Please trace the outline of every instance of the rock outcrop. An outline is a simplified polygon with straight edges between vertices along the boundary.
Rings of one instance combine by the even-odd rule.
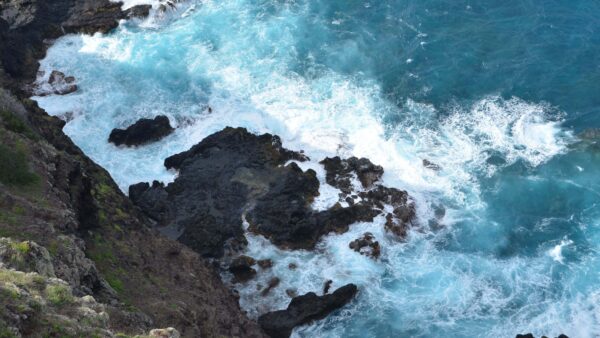
[[[388,227],[396,233],[401,234],[396,228],[405,228],[414,216],[414,208],[406,192],[374,184],[382,176],[383,170],[366,159],[328,159],[324,161],[330,182],[335,186],[347,191],[343,197],[357,196],[346,208],[339,203],[327,210],[317,211],[312,209],[311,204],[319,192],[319,182],[313,169],[304,171],[293,161],[305,161],[304,154],[283,148],[279,137],[267,134],[257,136],[242,128],[227,128],[208,137],[187,151],[165,159],[165,167],[179,170],[179,174],[173,183],[166,186],[159,182],[133,184],[129,190],[129,197],[162,227],[163,231],[207,257],[219,257],[223,255],[225,243],[230,248],[240,248],[245,242],[242,218],[247,220],[250,231],[265,236],[273,243],[283,248],[296,249],[312,249],[323,235],[331,232],[344,233],[352,223],[371,221],[388,206],[390,218]],[[353,174],[361,179],[365,190],[357,192],[348,183]]]
[[[243,255],[233,260],[229,267],[229,271],[234,275],[234,282],[245,282],[253,278],[256,274],[256,270],[252,266],[256,265],[256,261],[253,258]]]
[[[175,129],[170,124],[169,118],[163,115],[159,115],[152,119],[140,119],[125,129],[113,129],[108,140],[116,145],[137,146],[157,141],[171,134]]]
[[[378,241],[375,241],[374,235],[368,232],[363,234],[363,236],[349,243],[349,247],[355,251],[374,259],[378,259],[381,253],[381,248]]]
[[[351,206],[360,206],[374,211],[375,215],[383,213],[386,218],[385,228],[400,238],[405,237],[409,227],[415,216],[414,204],[410,200],[407,192],[394,188],[387,187],[378,183],[383,173],[383,169],[379,166],[372,164],[369,160],[364,158],[360,159],[354,158],[343,160],[338,157],[324,159],[321,163],[325,166],[326,173],[326,179],[329,184],[341,190],[340,202],[344,202]],[[359,180],[362,190],[351,182],[355,179]]]
[[[158,223],[164,233],[172,236],[207,257],[219,257],[223,255],[225,242],[232,247],[238,247],[245,242],[242,220],[244,209],[251,198],[262,195],[269,190],[271,184],[278,184],[284,176],[302,177],[296,166],[281,166],[291,159],[304,159],[301,154],[283,149],[279,137],[268,134],[257,136],[242,128],[227,128],[208,137],[187,151],[170,157],[165,160],[165,167],[179,170],[179,174],[174,182],[166,186],[158,182],[133,185],[129,189],[129,197]]]
[[[357,292],[357,287],[353,284],[348,284],[334,291],[333,293],[319,296],[312,292],[293,298],[287,309],[267,313],[259,317],[258,322],[267,334],[274,338],[285,338],[289,337],[294,327],[308,323],[314,320],[322,319],[332,312],[342,307],[352,300]]]
[[[75,78],[72,76],[65,76],[65,74],[59,71],[53,70],[49,76],[47,83],[40,83],[36,84],[34,90],[34,94],[40,96],[44,96],[53,94],[58,95],[64,95],[72,93],[79,89],[75,83]]]

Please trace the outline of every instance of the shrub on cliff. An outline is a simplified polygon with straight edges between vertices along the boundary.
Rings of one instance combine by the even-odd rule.
[[[18,186],[27,186],[32,185],[38,182],[39,178],[35,173],[31,172],[24,150],[19,147],[15,147],[12,149],[3,144],[0,144],[0,182],[7,185]]]

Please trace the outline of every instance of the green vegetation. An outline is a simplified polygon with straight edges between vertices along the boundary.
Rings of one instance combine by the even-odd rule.
[[[40,179],[37,175],[31,172],[28,163],[26,155],[22,147],[17,146],[12,149],[3,144],[0,144],[0,182],[8,185],[17,186],[30,186],[38,183]]]
[[[0,327],[0,333],[0,338],[16,338],[17,336],[12,333],[12,331],[7,328],[4,328]],[[0,321],[0,326],[1,326],[2,323]]]
[[[73,301],[73,297],[70,290],[68,286],[58,284],[56,285],[48,285],[46,288],[46,295],[48,299],[52,304],[56,306],[60,306],[71,303]]]
[[[30,139],[37,140],[37,136],[25,123],[22,119],[15,114],[4,110],[0,110],[0,117],[6,129],[10,130],[10,131],[24,135]]]
[[[30,245],[29,242],[25,241],[21,242],[17,242],[11,243],[12,248],[22,254],[26,254],[28,253],[30,249]]]
[[[104,183],[99,183],[95,186],[94,191],[95,189],[95,195],[98,197],[106,198],[111,196],[113,190],[108,184]]]
[[[117,277],[113,275],[107,275],[105,278],[109,285],[118,293],[122,293],[124,290],[124,283]]]

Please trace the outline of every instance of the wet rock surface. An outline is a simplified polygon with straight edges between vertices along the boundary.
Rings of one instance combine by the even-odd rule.
[[[242,216],[248,223],[250,231],[264,236],[277,246],[290,249],[312,249],[323,235],[331,232],[344,233],[352,223],[373,221],[374,217],[385,212],[390,215],[389,228],[399,235],[404,232],[397,229],[407,227],[414,216],[414,207],[404,191],[375,184],[383,173],[383,169],[366,159],[342,160],[338,158],[324,160],[330,182],[346,190],[341,199],[355,197],[352,204],[344,207],[339,203],[326,210],[316,211],[310,205],[319,193],[319,182],[313,169],[304,171],[294,162],[286,163],[291,160],[304,161],[304,154],[283,148],[279,137],[268,134],[255,135],[242,128],[227,128],[208,137],[187,151],[165,159],[165,167],[179,170],[179,174],[173,183],[166,186],[159,182],[135,184],[129,188],[129,197],[159,224],[162,230],[207,257],[222,257],[225,245],[233,249],[241,248],[245,243]],[[355,191],[348,183],[353,174],[360,179],[365,190]]]
[[[65,74],[59,71],[54,70],[51,73],[46,83],[38,83],[34,90],[34,94],[40,96],[44,96],[53,94],[58,95],[66,95],[74,92],[79,89],[75,83],[75,78],[72,76],[65,76]]]
[[[113,129],[109,137],[108,141],[116,145],[137,146],[157,141],[171,134],[175,129],[170,124],[169,118],[163,115],[159,115],[152,119],[141,119],[125,129]]]
[[[331,158],[326,158],[320,162],[324,167],[327,173],[326,178],[327,183],[339,189],[344,193],[349,195],[353,190],[352,179],[357,178],[361,183],[363,188],[370,188],[376,181],[380,180],[384,172],[383,168],[381,166],[375,165],[369,160],[365,158],[360,158],[353,157],[343,160],[338,156]]]
[[[137,5],[130,8],[125,11],[125,15],[126,14],[128,18],[144,18],[148,17],[152,8],[152,5],[147,5],[141,4],[143,5]]]
[[[342,191],[340,195],[340,202],[344,202],[353,207],[371,211],[373,217],[380,214],[385,214],[386,219],[385,228],[400,238],[404,238],[412,221],[415,217],[415,206],[410,200],[407,192],[394,188],[387,187],[377,183],[383,174],[383,169],[379,166],[373,164],[367,159],[351,158],[347,160],[342,160],[338,156],[321,161],[325,168],[327,182]],[[359,180],[363,190],[356,191],[356,184],[351,184],[354,178]]]
[[[249,200],[266,192],[283,177],[296,175],[298,171],[292,166],[282,166],[290,159],[304,159],[303,155],[283,149],[279,137],[268,134],[257,136],[242,128],[227,128],[208,137],[187,151],[170,157],[165,160],[165,167],[179,170],[179,174],[175,181],[166,186],[155,181],[151,187],[148,183],[142,183],[129,187],[129,197],[159,224],[162,230],[206,257],[222,257],[226,242],[232,247],[238,247],[245,242],[242,220],[242,215]]]
[[[348,284],[334,291],[333,293],[319,296],[312,292],[293,298],[286,309],[267,313],[259,317],[258,322],[265,332],[274,338],[285,338],[289,337],[293,328],[299,325],[305,324],[315,320],[322,319],[332,312],[344,306],[354,298],[358,290],[355,284]]]
[[[251,279],[255,276],[257,272],[252,266],[256,265],[256,262],[253,258],[243,255],[233,260],[228,269],[234,276],[234,282],[242,283],[247,281]]]
[[[379,258],[381,252],[381,248],[378,241],[375,241],[374,235],[368,232],[363,234],[363,236],[349,243],[349,247],[353,250],[361,254],[375,259]]]

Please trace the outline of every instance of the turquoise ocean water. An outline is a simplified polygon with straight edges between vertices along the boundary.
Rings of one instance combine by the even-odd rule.
[[[155,12],[148,20],[123,23],[114,33],[104,36],[68,36],[57,41],[41,64],[47,75],[55,68],[78,78],[79,92],[70,95],[35,98],[49,113],[70,117],[64,131],[88,154],[107,169],[126,192],[128,184],[155,179],[170,181],[175,174],[162,168],[163,158],[190,147],[206,136],[229,125],[278,134],[289,149],[303,149],[314,161],[302,166],[315,168],[323,180],[323,172],[317,162],[324,156],[365,156],[386,169],[384,183],[408,190],[417,204],[419,221],[404,243],[384,233],[381,218],[372,224],[355,224],[347,234],[327,236],[315,252],[284,252],[273,247],[259,237],[250,236],[249,255],[275,259],[273,274],[281,278],[283,284],[267,299],[256,295],[256,285],[272,277],[268,274],[240,289],[242,306],[251,316],[287,305],[286,288],[296,288],[300,293],[320,290],[324,279],[334,279],[334,287],[353,281],[362,290],[355,302],[324,320],[295,330],[296,337],[512,337],[517,333],[600,337],[600,150],[592,144],[578,142],[575,135],[585,128],[600,127],[600,2],[593,0],[506,0],[502,1],[396,0],[363,1],[347,0],[233,0],[229,1],[190,1],[165,14]],[[156,144],[133,149],[117,148],[106,142],[111,129],[164,113],[179,127],[176,133]],[[375,262],[348,249],[348,242],[367,230],[373,232],[383,245],[382,260]],[[336,190],[323,182],[315,208],[327,207],[335,201]],[[440,165],[440,172],[422,167],[423,158]],[[288,262],[299,262],[300,270],[287,270]]]

